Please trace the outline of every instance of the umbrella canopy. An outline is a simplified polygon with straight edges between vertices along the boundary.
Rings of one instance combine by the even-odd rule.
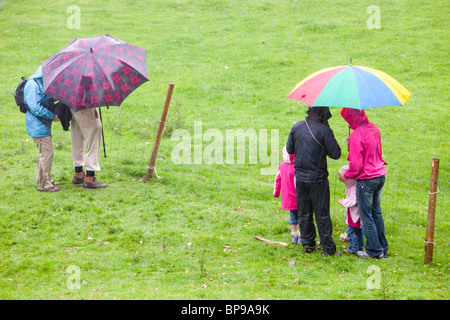
[[[70,107],[75,111],[102,106],[120,106],[124,99],[142,84],[148,80],[146,61],[146,50],[140,48],[109,35],[96,37],[76,39],[43,63],[42,67],[43,73],[43,83],[44,93]]]
[[[303,102],[312,107],[342,107],[360,109],[358,110],[383,106],[402,106],[405,102],[412,94],[397,81],[386,73],[373,69],[362,66],[356,66],[350,65],[327,68],[312,74],[297,84],[287,97]]]

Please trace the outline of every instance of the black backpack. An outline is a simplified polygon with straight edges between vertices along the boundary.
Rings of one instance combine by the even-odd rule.
[[[25,113],[28,111],[28,108],[24,101],[24,88],[27,81],[27,78],[23,77],[20,78],[22,79],[20,82],[15,91],[14,96],[17,106],[19,106],[20,110],[20,112]]]

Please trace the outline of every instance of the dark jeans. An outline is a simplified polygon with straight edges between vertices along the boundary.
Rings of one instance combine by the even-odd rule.
[[[349,242],[348,250],[354,251],[355,252],[360,250],[364,250],[364,238],[363,233],[361,228],[351,227],[353,226],[346,226],[346,231]]]
[[[316,232],[314,222],[314,216],[316,222],[323,253],[331,255],[336,252],[336,246],[332,236],[332,224],[330,216],[330,193],[328,179],[318,183],[305,183],[297,180],[296,185],[297,207],[299,215],[299,222],[300,230],[304,247],[315,247]]]
[[[356,185],[356,194],[359,212],[363,233],[366,239],[366,251],[369,256],[374,257],[378,257],[382,252],[387,256],[388,244],[385,235],[385,228],[381,208],[381,197],[382,191],[385,181],[385,176],[382,176],[371,179],[364,180],[366,179],[357,180]]]

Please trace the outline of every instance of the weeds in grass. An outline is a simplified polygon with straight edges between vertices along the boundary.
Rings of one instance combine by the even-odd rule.
[[[183,114],[182,109],[182,105],[178,102],[175,103],[170,105],[168,115],[168,117],[166,121],[166,125],[164,131],[163,136],[167,137],[171,137],[174,131],[178,129],[185,129],[186,127],[186,118]],[[156,123],[155,121],[155,131],[159,125],[159,121],[158,120]]]

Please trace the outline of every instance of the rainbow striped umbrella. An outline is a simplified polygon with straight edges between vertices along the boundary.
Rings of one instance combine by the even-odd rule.
[[[386,73],[377,70],[362,66],[351,65],[333,67],[324,69],[312,74],[297,84],[287,97],[303,102],[312,107],[342,107],[360,109],[358,110],[383,106],[403,106],[405,101],[413,95],[397,81]]]

